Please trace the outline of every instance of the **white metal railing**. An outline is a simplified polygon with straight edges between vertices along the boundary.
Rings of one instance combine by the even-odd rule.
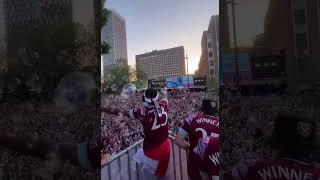
[[[138,180],[145,179],[145,175],[142,170],[142,167],[133,160],[133,156],[142,145],[143,139],[129,147],[119,153],[110,159],[106,166],[101,169],[101,180]],[[168,169],[167,176],[170,180],[188,180],[187,167],[187,150],[182,149],[171,141],[170,142],[171,146],[170,155],[170,160]]]

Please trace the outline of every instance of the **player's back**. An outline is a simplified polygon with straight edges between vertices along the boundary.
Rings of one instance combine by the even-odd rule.
[[[183,125],[183,129],[185,129],[188,133],[190,144],[190,148],[192,149],[197,145],[200,138],[208,137],[209,136],[213,133],[219,134],[219,120],[218,116],[206,115],[199,114],[199,115],[193,114],[195,115],[190,115]]]
[[[243,167],[238,168],[233,172],[234,179],[258,180],[319,180],[320,178],[319,173],[319,169],[314,164],[290,159],[281,158],[276,160],[260,160],[256,161],[247,168]]]
[[[195,153],[197,151],[197,147],[199,142],[199,140],[204,139],[211,135],[213,133],[219,134],[219,118],[216,116],[207,115],[199,114],[192,114],[186,119],[185,120],[183,125],[178,132],[184,136],[187,135],[189,138],[190,148],[188,158],[189,161],[188,166],[188,173],[192,180],[193,179],[199,179],[200,177],[200,169],[202,162],[201,158]]]
[[[220,165],[219,160],[219,148],[220,142],[219,137],[209,136],[211,137],[202,138],[199,142],[195,152],[199,157],[199,167],[201,171],[211,176],[219,176]]]
[[[159,146],[168,139],[168,104],[167,100],[162,100],[161,99],[159,108],[157,112],[156,112],[154,108],[147,107],[139,110],[143,113],[137,113],[135,114],[140,114],[140,121],[143,127],[145,136],[143,143],[143,149],[146,150],[152,149]]]

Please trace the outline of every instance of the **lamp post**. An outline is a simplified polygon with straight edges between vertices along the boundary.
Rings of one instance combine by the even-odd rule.
[[[189,76],[188,69],[188,59],[189,59],[186,53],[186,58],[185,56],[187,67],[187,74],[188,84],[188,88],[190,86],[189,82],[189,78],[188,74]]]
[[[227,4],[231,4],[232,10],[232,16],[233,32],[234,54],[236,74],[236,85],[238,89],[239,87],[239,78],[240,74],[239,74],[238,57],[238,50],[237,41],[236,28],[235,11],[235,5],[237,5],[237,3],[233,0],[229,0],[231,1],[227,1]]]

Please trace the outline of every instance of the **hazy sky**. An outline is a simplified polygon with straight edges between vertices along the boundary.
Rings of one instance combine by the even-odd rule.
[[[189,57],[189,73],[193,73],[197,68],[201,53],[201,37],[204,30],[207,30],[211,16],[219,13],[219,0],[107,0],[105,7],[115,9],[118,13],[126,19],[128,55],[128,60],[130,65],[135,64],[135,55],[151,51],[156,49],[160,50],[183,45],[187,54]]]
[[[257,1],[247,0],[236,0],[237,4],[235,7],[237,35],[238,39],[237,40],[239,46],[251,46],[253,45],[253,41],[256,35],[257,35],[264,32],[264,22],[265,16],[269,6],[270,0],[261,0]],[[231,6],[229,5],[230,10],[229,11],[230,38],[231,44],[233,44],[232,19]]]

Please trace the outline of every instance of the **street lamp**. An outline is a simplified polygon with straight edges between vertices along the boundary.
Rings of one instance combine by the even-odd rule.
[[[189,78],[188,74],[189,76],[188,69],[188,59],[189,59],[186,53],[186,58],[185,56],[187,67],[187,74],[188,84],[188,88],[190,86],[189,82]]]
[[[239,75],[240,77],[239,73],[238,60],[238,55],[237,38],[236,31],[235,10],[235,5],[239,4],[237,3],[233,0],[229,0],[231,1],[227,1],[227,4],[231,4],[232,10],[232,16],[233,32],[234,49],[235,64],[236,72],[236,85],[238,89],[239,87]]]

